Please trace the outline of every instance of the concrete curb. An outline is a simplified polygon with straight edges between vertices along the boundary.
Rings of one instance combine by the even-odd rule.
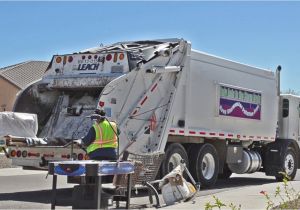
[[[235,205],[238,208],[240,204],[242,210],[247,209],[266,209],[267,205],[267,201],[265,197],[261,192],[262,191],[266,192],[270,196],[271,200],[275,203],[275,206],[279,205],[281,200],[277,196],[275,199],[275,192],[278,185],[281,189],[281,194],[286,201],[287,198],[284,192],[283,183],[271,183],[269,184],[265,184],[258,186],[248,186],[233,190],[220,192],[214,194],[221,202],[227,205],[231,203]],[[165,207],[165,209],[205,209],[205,205],[209,202],[211,205],[216,204],[212,194],[207,196],[202,196],[198,197],[193,201],[188,202],[184,203],[184,202],[174,205]],[[289,183],[288,189],[292,186],[297,192],[300,188],[300,181],[293,181]],[[220,209],[233,209],[228,207],[223,207]]]
[[[29,175],[40,174],[44,174],[45,176],[47,175],[47,171],[35,170],[23,170],[22,167],[18,167],[16,168],[4,168],[0,169],[0,177],[11,176],[16,176]]]
[[[12,161],[6,157],[4,153],[0,153],[0,169],[3,168],[8,168],[12,167],[11,164]]]

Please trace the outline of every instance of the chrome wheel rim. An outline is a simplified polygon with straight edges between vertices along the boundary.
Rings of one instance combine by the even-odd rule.
[[[168,165],[168,171],[171,172],[176,166],[180,165],[182,158],[180,154],[176,153],[175,153],[173,154],[172,154],[169,160]]]
[[[204,178],[208,180],[212,178],[214,174],[215,170],[215,161],[213,155],[209,153],[208,153],[204,155],[201,165],[202,174]]]
[[[295,165],[295,163],[293,155],[289,154],[287,155],[286,156],[285,161],[284,166],[285,164],[285,171],[289,177],[292,173],[293,173]]]

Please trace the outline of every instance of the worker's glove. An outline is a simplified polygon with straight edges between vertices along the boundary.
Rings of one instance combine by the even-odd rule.
[[[75,144],[82,145],[82,139],[76,139],[78,140],[73,140],[73,141]]]

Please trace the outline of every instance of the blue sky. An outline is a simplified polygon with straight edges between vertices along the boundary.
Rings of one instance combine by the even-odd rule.
[[[183,38],[192,42],[193,48],[199,50],[235,61],[271,70],[275,70],[278,64],[282,65],[282,90],[292,89],[300,92],[300,2],[174,2],[170,1],[164,2],[157,1],[149,2],[94,2],[68,2],[0,2],[0,67],[3,67],[28,60],[50,60],[53,54],[60,54],[73,52],[103,44],[110,44],[118,41],[163,38]]]

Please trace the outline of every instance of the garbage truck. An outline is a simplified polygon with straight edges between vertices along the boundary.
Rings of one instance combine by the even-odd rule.
[[[119,140],[119,153],[125,150],[135,154],[150,154],[161,151],[165,154],[160,170],[161,174],[166,174],[183,161],[195,179],[206,187],[213,186],[218,178],[229,178],[232,173],[244,174],[260,171],[279,180],[286,176],[293,180],[299,167],[300,115],[300,97],[287,94],[280,94],[280,65],[275,72],[232,61],[192,49],[192,43],[183,39],[162,39],[118,43],[107,48],[103,47],[87,54],[94,58],[94,52],[101,53],[104,62],[97,66],[84,61],[85,67],[78,60],[76,65],[68,65],[68,56],[54,56],[50,66],[41,82],[33,85],[34,89],[30,88],[25,91],[26,96],[21,95],[15,106],[15,111],[27,112],[29,107],[38,114],[40,123],[40,136],[47,137],[49,142],[53,139],[77,139],[87,131],[85,125],[90,123],[85,117],[95,108],[105,110],[108,118],[116,122],[120,131]],[[94,84],[108,72],[112,74],[113,69],[118,69],[116,76],[99,85]],[[122,67],[113,67],[113,61],[120,58],[119,52],[123,54]],[[18,148],[8,145],[10,158],[12,151],[21,150],[29,147]],[[58,158],[54,157],[45,157],[47,162]],[[64,64],[70,66],[70,70],[64,71]],[[71,56],[83,58],[83,54],[75,54]],[[23,96],[27,104],[19,102]],[[23,156],[12,159],[23,160]],[[35,92],[40,96],[32,98]],[[49,151],[56,151],[53,145]],[[56,60],[61,57],[61,64]],[[94,82],[86,82],[87,78]],[[64,75],[69,71],[71,75]],[[36,103],[29,106],[28,103]]]

